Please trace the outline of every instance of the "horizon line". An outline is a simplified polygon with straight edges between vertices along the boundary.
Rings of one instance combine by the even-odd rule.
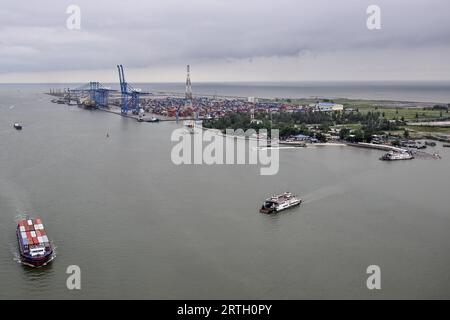
[[[310,83],[353,83],[357,82],[366,83],[438,83],[450,82],[450,79],[434,80],[410,80],[412,79],[405,80],[395,79],[393,80],[293,80],[271,81],[246,81],[248,80],[240,81],[198,81],[194,82],[194,87],[196,83],[197,84],[281,84]],[[69,82],[1,82],[0,80],[0,85],[31,84],[55,85],[72,84],[84,84],[92,81],[79,82],[81,81]],[[153,81],[143,82],[136,81],[130,83],[141,84],[180,84],[184,85],[186,83],[183,81],[169,81],[157,82]],[[112,83],[118,83],[115,81],[110,82],[108,81],[95,81],[98,82],[111,84]]]

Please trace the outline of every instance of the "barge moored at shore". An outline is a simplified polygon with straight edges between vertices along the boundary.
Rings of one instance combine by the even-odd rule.
[[[414,157],[411,153],[407,151],[403,152],[398,152],[390,151],[382,156],[380,159],[380,160],[387,161],[393,161],[406,160],[410,160],[414,159]]]
[[[16,233],[18,241],[21,263],[34,267],[42,267],[49,263],[53,257],[53,250],[41,220],[38,218],[34,219],[29,218],[18,221]]]
[[[291,193],[287,192],[286,193],[266,199],[260,210],[261,213],[270,214],[280,212],[293,207],[298,206],[302,203],[302,199],[301,199],[296,196],[293,196]]]

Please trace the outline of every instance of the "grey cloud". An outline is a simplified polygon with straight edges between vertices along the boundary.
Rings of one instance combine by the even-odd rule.
[[[450,33],[449,2],[445,0],[379,0],[375,1],[382,9],[382,30],[375,32],[368,31],[366,27],[366,9],[373,1],[359,0],[325,1],[283,0],[213,0],[103,1],[26,1],[21,0],[4,3],[0,12],[0,72],[21,72],[110,68],[120,62],[132,67],[142,67],[186,61],[206,61],[263,57],[297,56],[306,53],[318,55],[335,51],[358,51],[396,47],[408,50],[430,46],[449,46]],[[72,31],[65,29],[66,7],[73,3],[78,4],[82,11],[82,31]]]

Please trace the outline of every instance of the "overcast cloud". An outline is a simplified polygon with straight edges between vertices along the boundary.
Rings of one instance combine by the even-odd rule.
[[[183,81],[184,64],[191,64],[196,81],[267,81],[326,80],[450,80],[450,2],[446,0],[314,0],[215,0],[87,1],[83,0],[63,1],[32,1],[3,1],[0,10],[0,82],[79,81],[95,80],[116,81],[115,64],[123,63],[135,81]],[[366,9],[371,3],[381,7],[382,30],[371,31],[366,28]],[[66,29],[66,9],[71,3],[81,7],[81,30],[74,31]]]

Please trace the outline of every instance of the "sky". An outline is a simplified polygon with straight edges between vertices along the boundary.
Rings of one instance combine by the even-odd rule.
[[[116,82],[118,77],[116,64],[124,64],[128,82],[184,82],[187,64],[191,65],[192,82],[270,81],[373,81],[404,80],[419,81],[450,80],[450,1],[446,0],[173,0],[105,0],[52,0],[3,0],[0,9],[0,83],[63,82]],[[371,4],[380,7],[380,29],[371,30],[366,26],[369,15],[366,10]],[[67,21],[74,22],[72,12],[66,13],[70,5],[76,5],[80,10],[80,29],[67,28]]]

